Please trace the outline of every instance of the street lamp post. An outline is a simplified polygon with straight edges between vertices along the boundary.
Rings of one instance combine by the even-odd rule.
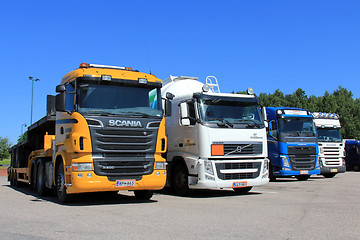
[[[36,78],[37,79],[32,79],[34,78],[30,76],[29,78],[32,82],[32,87],[31,102],[31,114],[30,125],[32,125],[33,109],[33,93],[34,85],[34,81],[40,81],[40,79]]]

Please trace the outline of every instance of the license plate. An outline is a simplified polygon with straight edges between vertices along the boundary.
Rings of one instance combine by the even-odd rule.
[[[339,170],[337,169],[330,169],[330,172],[335,173]]]
[[[233,182],[233,183],[232,187],[235,188],[239,188],[246,187],[247,186],[247,182],[245,181],[241,182]]]
[[[300,174],[303,175],[304,174],[308,174],[308,170],[300,170]]]
[[[116,187],[120,187],[118,188],[125,187],[131,187],[135,186],[135,181],[137,180],[133,179],[130,179],[132,180],[116,180]]]

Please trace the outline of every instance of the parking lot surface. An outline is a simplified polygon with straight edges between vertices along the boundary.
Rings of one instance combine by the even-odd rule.
[[[132,192],[120,192],[120,194],[87,194],[79,196],[75,202],[66,205],[58,203],[56,196],[38,197],[30,188],[16,188],[10,187],[6,177],[0,177],[0,239],[185,239],[360,239],[360,172],[348,172],[338,175],[331,179],[327,179],[320,176],[313,176],[307,181],[298,181],[294,178],[288,179],[281,179],[261,187],[255,187],[249,194],[237,195],[232,191],[211,191],[207,190],[195,191],[191,197],[177,197],[166,191],[157,192],[150,201],[141,202],[135,199]]]

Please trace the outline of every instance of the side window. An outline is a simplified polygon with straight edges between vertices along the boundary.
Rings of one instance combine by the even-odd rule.
[[[194,125],[196,124],[196,120],[195,107],[194,102],[190,102],[188,103],[189,115],[190,125]]]
[[[72,82],[67,85],[66,86],[66,110],[70,111],[74,111],[75,95],[75,82]]]

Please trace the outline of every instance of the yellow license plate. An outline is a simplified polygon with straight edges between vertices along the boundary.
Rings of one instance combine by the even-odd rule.
[[[335,173],[339,170],[337,169],[330,169],[331,174],[332,173]]]
[[[308,170],[300,170],[300,173],[301,175],[308,174]]]

